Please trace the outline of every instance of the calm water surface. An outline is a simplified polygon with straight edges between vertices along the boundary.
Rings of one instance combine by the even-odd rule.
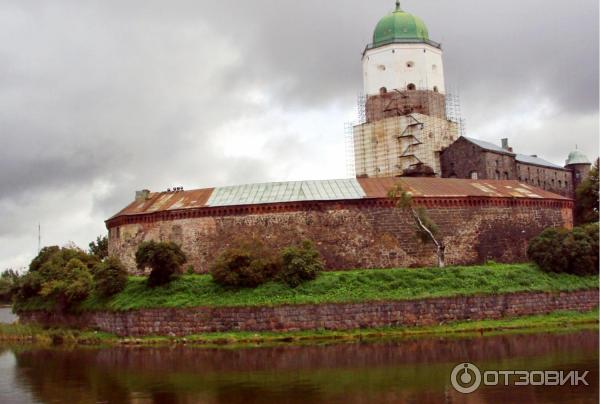
[[[169,348],[79,348],[75,349],[57,348],[8,347],[0,348],[0,403],[42,402],[47,403],[268,403],[385,403],[527,402],[531,403],[598,402],[598,335],[594,330],[569,334],[542,334],[497,336],[468,339],[435,339],[319,346],[234,349],[209,349],[178,346]],[[486,387],[466,396],[454,391],[449,383],[450,373],[455,364],[470,360],[482,369],[589,370],[588,387]]]

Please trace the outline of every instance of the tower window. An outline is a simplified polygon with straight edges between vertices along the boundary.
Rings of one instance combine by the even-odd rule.
[[[385,65],[379,65],[377,66],[378,70],[383,71],[387,70],[386,69]]]
[[[386,93],[387,93],[387,88],[385,87],[381,87],[379,90],[380,94],[382,95]]]
[[[411,83],[409,85],[408,83],[407,89],[410,90],[416,90],[416,88],[415,84]]]
[[[410,61],[406,63],[406,65],[409,69],[410,68],[414,67],[414,62]]]
[[[435,64],[433,65],[432,66],[432,70],[435,71],[437,70],[437,65]]]
[[[473,171],[471,172],[470,173],[470,178],[476,180],[478,179],[478,173],[477,171]]]
[[[438,89],[437,85],[436,87],[435,85],[433,88],[433,91],[437,93],[438,91],[439,93]]]

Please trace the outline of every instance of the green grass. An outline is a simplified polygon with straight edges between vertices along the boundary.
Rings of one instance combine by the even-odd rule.
[[[92,295],[74,310],[107,310],[120,311],[147,308],[166,308],[242,306],[270,306],[288,304],[340,303],[391,300],[400,300],[485,294],[493,294],[530,291],[571,291],[598,287],[598,276],[579,277],[574,275],[547,273],[541,271],[531,264],[494,264],[478,266],[416,269],[357,270],[321,273],[316,280],[308,282],[294,289],[281,283],[271,282],[254,289],[226,289],[214,283],[209,275],[185,275],[166,286],[148,289],[144,277],[131,277],[124,291],[107,300]],[[37,299],[32,299],[16,309],[21,310],[42,310],[52,307],[52,303]]]
[[[336,331],[328,330],[316,330],[289,332],[224,332],[189,335],[185,337],[151,336],[140,338],[120,338],[112,334],[94,331],[57,328],[45,329],[36,325],[18,324],[0,324],[0,342],[17,343],[27,342],[46,345],[158,345],[182,343],[207,347],[224,347],[233,348],[249,346],[291,344],[295,345],[336,343],[388,339],[424,338],[431,337],[460,338],[498,334],[554,332],[556,333],[598,329],[598,309],[586,312],[575,312],[563,311],[542,315],[506,318],[497,320],[463,321],[431,326],[405,327],[386,327]]]
[[[281,283],[271,282],[254,289],[233,290],[224,288],[214,283],[209,275],[186,275],[164,287],[148,288],[143,277],[131,277],[125,290],[109,300],[103,300],[93,296],[80,305],[81,310],[125,310],[146,308],[169,307],[173,308],[207,306],[267,306],[287,304],[307,304],[414,299],[462,295],[491,294],[524,291],[567,291],[598,288],[598,276],[581,277],[565,274],[551,274],[543,272],[532,265],[526,264],[508,265],[494,264],[486,266],[410,269],[362,270],[322,273],[316,280],[308,282],[294,289]]]

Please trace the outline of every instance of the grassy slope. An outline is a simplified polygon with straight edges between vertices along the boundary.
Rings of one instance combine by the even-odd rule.
[[[122,310],[159,307],[232,306],[245,306],[367,301],[380,300],[396,300],[527,291],[564,291],[598,288],[598,276],[579,277],[565,274],[550,274],[542,272],[532,265],[526,264],[507,265],[495,264],[482,266],[416,269],[361,270],[323,273],[317,279],[293,289],[279,283],[272,282],[253,289],[227,290],[213,283],[209,275],[186,275],[166,286],[151,289],[146,286],[144,278],[132,277],[124,291],[107,301],[91,297],[80,305],[82,310],[95,310],[99,309]],[[30,308],[34,308],[38,305],[33,302]]]

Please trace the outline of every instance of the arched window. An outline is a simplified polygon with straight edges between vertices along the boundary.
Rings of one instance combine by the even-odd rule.
[[[408,83],[407,89],[410,90],[415,90],[416,88],[415,84],[411,83],[409,85]]]
[[[500,179],[500,173],[497,169],[495,172],[495,179],[498,180]]]
[[[437,85],[436,87],[435,85],[433,88],[433,91],[437,93],[438,91],[439,93],[438,89]]]
[[[409,60],[406,64],[407,67],[410,68],[414,67],[414,62],[410,61]]]
[[[469,175],[471,179],[477,180],[478,178],[478,172],[476,171],[471,171]]]
[[[387,88],[385,87],[381,87],[379,90],[379,91],[381,95],[387,93]]]
[[[509,174],[508,172],[504,172],[504,179],[507,180],[509,179]]]

